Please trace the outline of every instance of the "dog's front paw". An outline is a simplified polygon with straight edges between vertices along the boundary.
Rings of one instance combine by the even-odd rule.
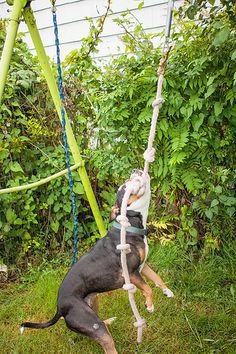
[[[154,309],[154,304],[150,305],[152,306],[147,306],[147,303],[146,305],[146,309],[149,313],[153,313],[155,308]]]
[[[164,289],[163,290],[163,294],[167,296],[169,298],[174,297],[174,295],[172,291],[170,289],[166,288]]]

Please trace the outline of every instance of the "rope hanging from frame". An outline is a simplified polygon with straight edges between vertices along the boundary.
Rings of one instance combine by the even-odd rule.
[[[75,194],[73,190],[73,180],[71,171],[70,156],[69,148],[67,139],[66,128],[66,124],[64,104],[65,100],[63,89],[63,83],[61,66],[60,53],[60,48],[58,31],[57,18],[56,12],[55,1],[52,1],[52,6],[53,22],[54,28],[55,42],[57,58],[58,87],[60,95],[61,103],[61,114],[63,134],[63,139],[66,158],[66,162],[68,171],[69,185],[71,196],[73,214],[74,230],[73,252],[72,255],[72,267],[76,261],[76,257],[78,238],[78,221],[77,212],[76,199]]]
[[[127,208],[128,200],[131,194],[142,195],[145,190],[145,186],[149,177],[148,174],[149,164],[153,162],[155,158],[155,150],[153,146],[156,130],[156,126],[159,114],[159,111],[164,101],[162,97],[162,87],[164,79],[165,67],[171,47],[169,43],[173,6],[173,0],[169,0],[168,5],[168,10],[165,37],[165,41],[162,52],[162,55],[157,72],[159,76],[157,86],[156,98],[153,103],[153,113],[152,117],[147,149],[144,153],[144,157],[145,163],[142,177],[135,177],[126,183],[127,187],[122,202],[120,215],[117,217],[117,221],[121,224],[120,239],[120,244],[116,246],[121,253],[121,262],[123,275],[125,282],[123,289],[128,291],[128,295],[131,307],[133,311],[136,321],[133,325],[138,328],[137,337],[137,341],[139,344],[142,340],[142,331],[146,324],[145,319],[141,318],[134,299],[134,293],[136,290],[136,286],[130,282],[130,278],[128,270],[126,256],[130,251],[130,245],[126,243],[126,229],[130,226],[129,221],[126,215],[127,213]]]

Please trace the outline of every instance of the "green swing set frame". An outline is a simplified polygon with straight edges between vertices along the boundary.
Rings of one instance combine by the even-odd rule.
[[[51,95],[60,121],[62,121],[61,106],[61,101],[57,84],[50,66],[37,26],[33,11],[30,5],[32,0],[7,0],[8,5],[12,6],[12,10],[7,30],[7,33],[2,53],[0,64],[0,104],[1,102],[9,68],[16,37],[21,19],[23,18],[28,28],[32,40]],[[65,111],[66,131],[68,143],[75,165],[71,167],[71,170],[77,169],[93,214],[100,234],[102,236],[106,235],[106,230],[96,199],[83,160],[69,121]],[[16,192],[27,189],[34,188],[48,182],[53,179],[57,178],[66,173],[66,169],[54,175],[34,183],[12,188],[0,189],[0,195],[8,193]]]

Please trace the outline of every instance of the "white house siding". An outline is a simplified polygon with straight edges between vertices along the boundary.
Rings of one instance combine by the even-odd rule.
[[[99,51],[95,56],[100,58],[104,58],[121,53],[125,49],[120,39],[120,37],[124,31],[112,20],[119,17],[122,12],[129,9],[143,26],[146,33],[156,33],[163,30],[165,25],[167,10],[167,0],[145,0],[144,5],[140,11],[137,7],[140,1],[134,0],[113,0],[111,8],[113,12],[106,20],[103,32],[101,36],[102,41],[98,46]],[[59,28],[59,33],[61,48],[61,54],[62,60],[71,50],[80,48],[83,38],[87,36],[89,32],[89,24],[85,17],[95,19],[106,12],[107,0],[57,0],[56,3]],[[50,0],[36,0],[31,3],[36,19],[36,21],[47,53],[51,58],[55,58],[54,35]],[[7,5],[6,1],[0,0],[0,18],[9,17],[9,11],[12,8]],[[34,52],[33,45],[26,25],[22,22],[20,26],[20,31],[25,32],[25,40],[28,44],[30,49]],[[157,44],[157,38],[154,43]]]

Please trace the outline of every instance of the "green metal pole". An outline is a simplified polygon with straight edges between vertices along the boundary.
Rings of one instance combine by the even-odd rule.
[[[27,25],[33,42],[43,71],[51,94],[53,100],[60,120],[61,120],[61,102],[59,93],[58,88],[56,83],[44,48],[36,23],[32,9],[28,6],[24,8],[23,14],[24,18]],[[81,166],[78,170],[80,177],[92,211],[101,236],[104,236],[106,233],[105,225],[101,216],[100,211],[91,186],[85,167]],[[70,124],[67,116],[65,113],[66,125],[66,129],[68,142],[72,155],[74,159],[74,163],[76,164],[82,161],[79,149]]]
[[[13,193],[14,192],[18,192],[34,188],[36,188],[51,181],[64,175],[68,173],[68,169],[65,169],[57,173],[33,183],[23,185],[9,188],[1,189],[0,190],[0,195],[5,194]],[[79,166],[84,165],[84,162],[81,162],[77,164],[70,167],[71,172],[72,171],[78,168]]]
[[[2,54],[0,65],[0,104],[2,97],[6,81],[13,49],[21,17],[23,8],[24,8],[27,2],[27,0],[15,0],[13,5],[12,12],[10,17],[10,21],[8,25],[6,37],[5,42],[3,49]]]

